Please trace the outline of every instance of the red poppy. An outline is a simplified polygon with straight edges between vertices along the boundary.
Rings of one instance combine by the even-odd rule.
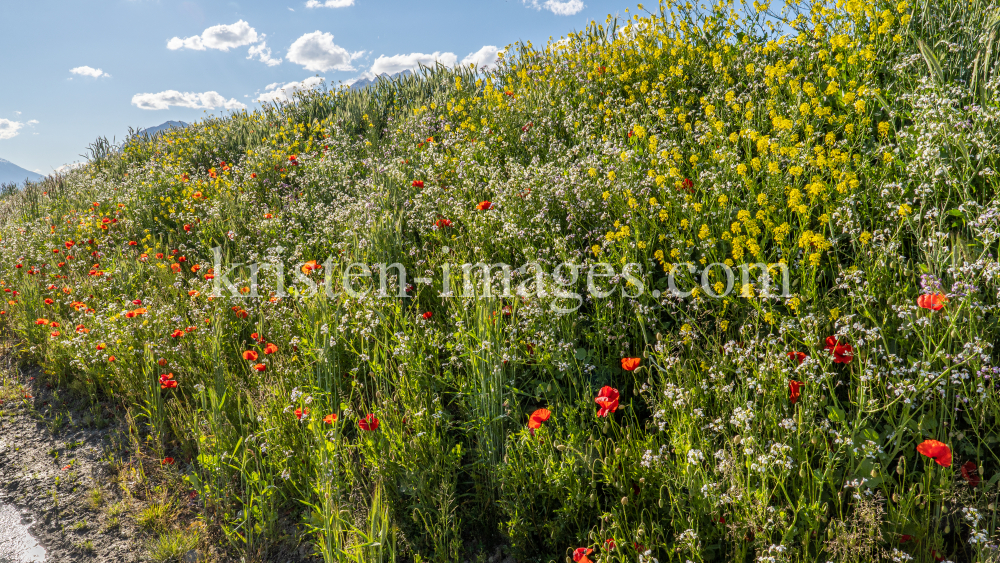
[[[259,372],[263,372],[266,371],[267,367],[264,363],[259,363],[255,365],[252,368]]]
[[[630,357],[621,359],[621,366],[623,370],[628,371],[633,371],[638,368],[641,362],[641,358],[634,358]]]
[[[600,417],[606,417],[617,410],[619,403],[619,391],[609,386],[603,386],[598,396],[594,399],[600,408],[597,414]]]
[[[690,178],[685,178],[683,181],[683,187],[687,190],[689,190],[693,189],[694,183]]]
[[[789,359],[796,360],[798,364],[801,364],[807,356],[804,352],[793,351],[791,352],[787,352],[786,354]]]
[[[174,374],[170,373],[162,374],[159,379],[161,385],[161,389],[176,388],[177,386],[177,382],[173,380]]]
[[[178,338],[184,335],[184,331],[180,329],[177,329],[172,332],[170,336],[174,338]]]
[[[789,399],[792,405],[797,403],[800,397],[800,388],[802,384],[801,382],[793,380],[789,381]]]
[[[248,350],[241,353],[244,360],[255,362],[258,358],[258,353],[252,350]]]
[[[44,298],[44,303],[47,305],[51,305],[55,302],[50,298],[46,298],[45,300]]]
[[[834,363],[849,363],[853,358],[853,347],[849,344],[842,344],[833,336],[828,336],[825,341],[825,349],[831,353],[834,357]]]
[[[112,355],[113,356],[109,356],[108,359],[109,362],[113,362],[116,361],[116,357]]]
[[[106,345],[102,343],[103,344],[98,344],[96,347],[97,350],[102,350],[106,349]]]
[[[483,211],[491,209],[493,205],[492,202],[488,201],[482,201],[477,205],[476,209],[480,211]]]
[[[593,549],[581,547],[575,549],[573,553],[573,561],[577,563],[592,563],[587,556],[593,553]]]
[[[616,548],[616,544],[614,540],[610,538],[605,540],[604,544],[606,550],[613,550]]]
[[[59,336],[61,332],[57,331],[52,331],[50,334],[50,336],[54,338]]]
[[[162,253],[156,253],[155,257],[158,259],[162,259],[164,258],[164,254]]]
[[[962,475],[970,486],[974,488],[980,484],[981,480],[978,474],[978,469],[976,463],[973,461],[966,461],[960,468]]]
[[[426,311],[428,312],[423,313],[422,318],[425,320],[429,320],[432,318],[433,314],[431,311]]]
[[[446,219],[439,219],[433,224],[440,229],[441,228],[450,227],[452,226],[452,222],[450,220]]]
[[[414,187],[419,188],[423,188],[425,183],[421,180],[414,180],[411,185]]]
[[[338,417],[337,414],[334,413],[326,415],[323,419],[323,422],[327,424],[331,424],[336,421]]]
[[[373,414],[368,414],[362,419],[358,420],[358,426],[361,430],[370,431],[376,431],[379,427],[379,419]]]
[[[899,543],[902,544],[907,542],[913,539],[911,535],[906,534],[902,534],[899,539]]]
[[[35,322],[36,325],[48,325],[50,321],[46,319],[42,318],[38,318]]]
[[[528,423],[528,427],[532,429],[536,429],[541,427],[543,423],[549,420],[552,412],[544,408],[539,408],[530,415]]]
[[[161,465],[173,465],[175,461],[174,458],[170,457],[166,457],[162,460],[161,461]]]
[[[138,243],[135,241],[129,241],[128,245],[129,244],[131,246],[136,246]]]
[[[948,300],[946,295],[942,293],[934,293],[932,294],[926,294],[920,295],[917,299],[917,305],[922,308],[928,309],[934,311],[940,311]]]
[[[949,446],[939,441],[927,439],[916,447],[917,451],[921,454],[932,459],[938,464],[945,467],[950,467],[952,462],[952,454]]]
[[[301,408],[294,410],[294,413],[298,420],[302,419],[303,415],[308,415],[309,412],[308,409],[304,410]]]
[[[183,225],[183,230],[187,232],[188,232],[191,230],[191,226],[190,224],[187,224]]]
[[[275,344],[271,343],[268,343],[263,350],[264,354],[269,355],[278,352],[278,348]]]
[[[309,274],[311,272],[322,268],[322,266],[318,264],[317,260],[310,260],[301,267],[301,271],[305,274]]]
[[[167,360],[164,358],[160,358],[157,362],[157,364],[161,367],[163,367],[167,365]]]

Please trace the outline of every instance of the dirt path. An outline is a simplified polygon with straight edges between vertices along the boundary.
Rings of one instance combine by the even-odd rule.
[[[8,523],[18,517],[31,523],[29,531],[46,552],[45,563],[104,561],[127,563],[140,561],[143,550],[133,538],[137,537],[131,520],[125,516],[127,505],[113,475],[115,471],[110,459],[111,437],[115,430],[100,414],[100,408],[67,399],[67,391],[55,391],[39,383],[35,373],[25,372],[8,363],[0,381],[0,512],[6,513]],[[25,557],[24,551],[30,548],[31,539],[20,536],[20,543],[10,540],[7,550],[12,553],[0,553],[0,562],[35,561]],[[7,535],[13,536],[16,530],[10,528]]]

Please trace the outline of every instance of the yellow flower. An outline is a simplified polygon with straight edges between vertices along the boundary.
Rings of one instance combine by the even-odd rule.
[[[595,244],[591,248],[592,253],[595,257],[599,255],[601,251],[601,247],[600,246]]]

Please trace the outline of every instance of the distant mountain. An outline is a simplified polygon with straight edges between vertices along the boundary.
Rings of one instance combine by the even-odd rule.
[[[188,124],[183,122],[177,121],[168,121],[164,123],[157,126],[148,128],[143,130],[146,133],[151,136],[165,131],[169,129],[176,128],[184,128],[188,126]]]
[[[44,176],[40,174],[22,168],[4,159],[0,158],[0,183],[16,183],[21,184],[27,179],[33,181],[41,180]]]
[[[365,78],[355,81],[350,87],[351,90],[359,90],[364,88],[373,84],[377,84],[382,77],[386,78],[391,80],[397,78],[410,75],[412,72],[409,70],[405,70],[395,74],[383,73],[372,78]]]

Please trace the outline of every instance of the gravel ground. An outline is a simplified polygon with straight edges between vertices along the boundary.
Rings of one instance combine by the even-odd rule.
[[[140,561],[143,550],[136,543],[137,534],[129,519],[110,508],[122,502],[122,491],[112,483],[113,465],[107,461],[114,427],[95,421],[92,407],[60,398],[60,393],[38,383],[33,372],[24,372],[9,364],[5,371],[0,404],[0,514],[6,515],[0,519],[4,532],[0,539],[0,562],[16,563],[42,561],[49,563],[103,561],[130,563]],[[44,549],[45,559],[38,559],[39,551],[32,538]],[[27,528],[32,537],[24,536],[25,524],[31,524]],[[100,498],[95,497],[95,489],[100,490]]]

